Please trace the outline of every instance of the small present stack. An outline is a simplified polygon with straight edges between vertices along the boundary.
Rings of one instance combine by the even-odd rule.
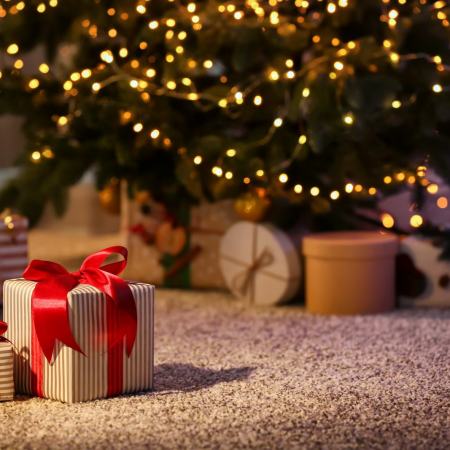
[[[6,336],[14,346],[14,376],[16,392],[73,403],[151,389],[153,385],[153,338],[154,286],[141,283],[129,283],[116,276],[124,270],[127,260],[127,250],[123,247],[115,246],[90,255],[78,271],[71,273],[57,263],[37,260],[32,261],[23,274],[24,279],[7,280],[4,285],[4,318],[10,323]],[[120,261],[105,263],[108,258],[122,256]],[[2,367],[0,358],[0,393]]]
[[[2,286],[4,281],[8,279],[17,278],[21,276],[28,263],[28,245],[27,240],[28,220],[24,217],[16,214],[12,214],[9,210],[5,210],[0,216],[0,306],[2,303]]]
[[[7,329],[7,323],[0,321],[0,401],[8,401],[13,399],[14,395],[13,363],[13,349],[11,343],[5,338],[3,336]]]

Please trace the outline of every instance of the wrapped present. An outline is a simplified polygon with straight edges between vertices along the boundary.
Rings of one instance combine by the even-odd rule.
[[[189,208],[178,210],[175,214],[164,205],[155,201],[149,196],[138,201],[129,199],[125,197],[122,209],[123,221],[122,228],[125,234],[124,240],[131,253],[126,275],[130,278],[172,287],[226,288],[219,264],[219,250],[221,238],[229,226],[238,220],[231,201],[223,201],[211,203],[205,203]]]
[[[4,211],[0,216],[0,305],[2,302],[2,285],[5,280],[13,278],[20,277],[28,263],[28,247],[27,240],[28,220],[23,216],[12,214],[8,211]]]
[[[32,261],[24,273],[24,279],[7,280],[4,286],[4,317],[11,323],[6,336],[14,344],[14,372],[16,391],[71,403],[151,389],[153,376],[153,326],[154,286],[140,283],[128,283],[117,276],[126,267],[127,251],[124,247],[111,247],[87,257],[78,272],[70,273],[57,263],[37,260]],[[123,256],[122,260],[105,264],[106,259],[117,254]]]
[[[283,232],[270,224],[258,224],[242,221],[233,225],[226,233],[221,242],[220,249],[220,262],[224,277],[230,290],[238,297],[251,304],[270,305],[280,304],[289,300],[298,292],[300,284],[300,258],[299,251],[288,236]]]
[[[8,401],[13,399],[14,395],[13,363],[13,350],[12,345],[3,335],[7,329],[7,324],[0,320],[0,401]]]
[[[432,239],[421,237],[410,236],[402,239],[400,247],[400,253],[397,258],[397,278],[396,282],[400,305],[410,307],[450,307],[450,262],[439,258],[442,249],[434,243]]]

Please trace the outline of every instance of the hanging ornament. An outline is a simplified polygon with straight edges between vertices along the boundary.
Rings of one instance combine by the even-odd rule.
[[[111,214],[118,215],[120,214],[121,208],[120,185],[120,181],[114,178],[98,193],[100,204],[104,210]]]
[[[271,201],[267,195],[266,190],[262,188],[260,188],[254,191],[246,193],[236,199],[234,206],[235,211],[241,219],[253,222],[259,222],[264,220],[271,205]]]

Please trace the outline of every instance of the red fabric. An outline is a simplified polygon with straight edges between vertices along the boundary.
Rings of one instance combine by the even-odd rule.
[[[0,342],[6,341],[6,338],[2,336],[7,330],[8,326],[7,323],[0,320]]]
[[[59,264],[47,261],[35,260],[30,263],[23,275],[25,279],[37,282],[32,297],[32,320],[33,324],[32,337],[32,384],[37,395],[42,396],[42,383],[43,355],[50,363],[57,340],[78,352],[85,354],[72,335],[69,322],[67,294],[79,284],[87,284],[95,287],[104,293],[107,299],[108,323],[108,393],[115,394],[122,390],[123,354],[123,347],[125,338],[127,355],[131,354],[136,337],[137,329],[137,314],[135,302],[131,291],[127,283],[118,276],[126,267],[128,253],[126,248],[119,246],[114,246],[95,253],[86,258],[79,271],[71,273]],[[113,254],[118,254],[124,257],[121,261],[103,265],[106,259]]]

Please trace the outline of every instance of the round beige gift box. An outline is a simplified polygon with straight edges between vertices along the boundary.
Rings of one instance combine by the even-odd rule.
[[[383,312],[395,307],[395,259],[399,246],[398,238],[394,235],[382,232],[350,231],[341,232],[319,233],[305,237],[303,241],[303,251],[306,261],[306,307],[309,312],[320,314],[367,314]]]

